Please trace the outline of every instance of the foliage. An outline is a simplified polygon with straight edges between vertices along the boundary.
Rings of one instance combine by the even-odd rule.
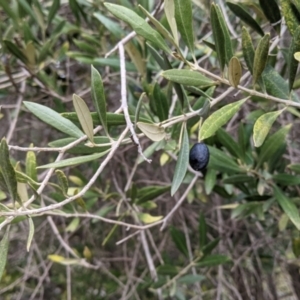
[[[299,190],[300,176],[298,119],[300,78],[297,72],[299,60],[300,7],[295,0],[264,0],[239,3],[232,1],[223,2],[166,0],[162,1],[78,1],[0,0],[1,20],[1,52],[2,58],[0,88],[3,126],[0,131],[2,137],[0,147],[0,294],[3,299],[155,299],[276,299],[284,294],[298,295],[300,239]],[[189,166],[189,150],[196,142],[205,142],[210,152],[210,162],[202,174]]]

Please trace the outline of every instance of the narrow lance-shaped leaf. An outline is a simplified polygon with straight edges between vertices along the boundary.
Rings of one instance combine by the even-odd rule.
[[[228,64],[233,55],[233,53],[231,39],[227,26],[222,13],[218,5],[216,5],[213,3],[211,7],[211,20],[212,28],[215,44],[217,55],[220,62],[221,70],[223,71],[225,64]]]
[[[161,121],[167,120],[168,116],[169,107],[166,95],[162,92],[158,84],[159,83],[156,83],[153,90],[153,98],[155,102],[157,113],[160,120]]]
[[[1,256],[0,263],[0,282],[3,275],[5,267],[7,260],[7,256],[9,244],[9,227],[7,227],[6,231],[1,241],[0,242],[0,258]]]
[[[236,88],[239,84],[242,74],[242,68],[239,60],[237,57],[233,56],[230,61],[229,63],[228,70],[228,79],[230,84]]]
[[[164,3],[164,11],[170,27],[176,44],[178,44],[178,40],[177,25],[175,19],[175,7],[174,0],[165,0]]]
[[[37,182],[37,173],[36,169],[37,165],[36,160],[36,156],[34,151],[28,151],[26,155],[26,174],[33,180]],[[33,146],[31,145],[30,145],[31,147]]]
[[[177,48],[179,47],[175,41],[175,40],[167,29],[155,18],[154,18],[152,14],[150,13],[144,8],[140,5],[139,6],[139,7],[144,14],[148,17],[155,27],[160,34],[167,40]]]
[[[93,143],[93,134],[94,136],[93,129],[93,122],[90,111],[86,104],[82,98],[75,94],[73,94],[73,104],[76,112],[78,116],[79,121],[84,132],[87,136],[89,140]]]
[[[300,218],[298,209],[296,205],[285,195],[283,191],[276,186],[274,186],[274,194],[276,199],[283,210],[287,215],[291,221],[296,227],[299,231],[300,229]]]
[[[193,26],[192,22],[193,20],[192,5],[191,0],[184,0],[186,1],[178,0],[174,0],[175,8],[175,18],[177,25],[177,27],[181,35],[181,37],[185,43],[188,47],[192,54],[194,54],[194,41]]]
[[[242,49],[244,58],[247,66],[251,74],[253,74],[253,67],[255,52],[251,38],[251,37],[249,33],[245,27],[243,27],[242,30]]]
[[[253,70],[253,82],[256,83],[259,78],[264,70],[267,63],[268,54],[269,48],[270,34],[267,34],[260,40],[255,52]]]
[[[68,120],[55,111],[45,106],[36,103],[24,101],[23,103],[27,109],[44,122],[64,133],[73,137],[78,138],[82,137],[84,134],[78,127],[69,120]]]
[[[212,114],[205,120],[200,129],[200,131],[199,136],[201,140],[203,140],[213,135],[216,131],[230,120],[233,116],[239,109],[243,103],[247,100],[247,98],[241,100],[234,103],[229,104],[221,108]]]
[[[292,0],[280,0],[282,12],[287,26],[292,36],[293,36],[299,24],[300,13],[297,10],[291,1]],[[274,1],[275,3],[275,0],[271,1],[273,2]],[[268,0],[264,0],[266,1]]]
[[[29,232],[27,240],[27,244],[26,248],[28,252],[29,251],[32,241],[34,234],[34,225],[33,221],[31,217],[28,218],[29,224]]]
[[[280,10],[277,3],[276,4],[276,0],[259,0],[260,5],[265,15],[277,32],[278,34],[280,31],[280,25],[281,17]]]
[[[228,1],[226,2],[231,11],[244,22],[251,27],[262,36],[264,35],[264,33],[260,26],[256,21],[244,8],[241,4],[230,1]]]
[[[285,141],[286,136],[290,129],[292,125],[290,124],[289,124],[280,129],[266,140],[262,147],[260,152],[259,155],[257,164],[256,169],[260,167],[263,163],[273,156],[276,151],[280,148]]]
[[[109,3],[104,3],[105,7],[114,15],[121,20],[129,24],[138,35],[140,35],[157,47],[167,52],[167,53],[171,53],[171,51],[167,45],[165,41],[160,34],[151,27],[144,19],[139,16],[133,11],[127,8],[122,6]]]
[[[6,185],[10,195],[13,201],[16,201],[20,202],[19,197],[17,191],[17,183],[15,171],[10,161],[9,155],[9,151],[7,143],[5,138],[3,138],[0,145],[0,161],[1,171]]]
[[[207,243],[207,225],[203,213],[200,213],[199,220],[199,240],[200,248],[203,248]]]
[[[67,196],[69,184],[68,185],[68,180],[66,176],[62,170],[55,170],[55,173],[57,177],[59,185],[61,188],[64,196]]]
[[[283,110],[272,112],[271,112],[264,114],[257,119],[254,125],[253,130],[253,139],[255,147],[260,147],[263,143],[277,117],[281,114],[284,109],[281,109]]]
[[[103,84],[101,76],[97,70],[92,66],[91,68],[91,72],[92,86],[91,85],[92,98],[97,112],[102,125],[107,133],[107,127],[106,106],[106,99],[105,97]]]
[[[298,67],[299,62],[295,59],[294,55],[295,53],[300,51],[300,26],[298,26],[295,31],[294,36],[293,36],[291,45],[289,48],[288,61],[288,65],[289,85],[289,91],[291,91],[294,83]]]
[[[3,44],[4,44],[6,49],[7,49],[9,53],[13,54],[16,58],[20,59],[23,63],[27,64],[27,58],[23,51],[23,49],[21,50],[20,51],[19,47],[12,42],[8,40],[3,40]]]
[[[171,191],[171,196],[173,196],[176,192],[180,186],[185,176],[188,165],[189,157],[189,143],[187,130],[186,125],[184,122],[183,135],[182,140],[181,147],[176,164],[175,170],[172,182]]]
[[[57,12],[60,6],[60,0],[53,0],[53,1],[48,14],[48,25],[51,24],[51,23]]]
[[[72,166],[84,163],[95,160],[103,156],[109,152],[111,150],[107,150],[100,153],[94,154],[71,158],[56,162],[40,166],[37,168],[60,168],[70,166]]]
[[[214,82],[208,78],[198,72],[184,69],[185,70],[177,69],[170,69],[172,70],[167,70],[162,72],[161,75],[167,79],[174,82],[185,85],[192,86],[210,86],[214,84]]]

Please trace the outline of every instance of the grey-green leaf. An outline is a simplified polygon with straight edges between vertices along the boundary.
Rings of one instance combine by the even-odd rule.
[[[102,79],[100,74],[92,65],[91,68],[91,79],[92,81],[91,90],[93,102],[97,111],[99,119],[100,120],[102,125],[106,131],[107,133],[107,127],[106,106],[106,101]]]
[[[300,229],[300,218],[298,209],[296,205],[285,195],[283,191],[276,186],[274,186],[274,194],[276,199],[283,210],[288,216],[291,221],[296,227],[299,231]]]
[[[294,83],[298,67],[299,62],[294,58],[294,55],[295,53],[300,51],[300,26],[298,26],[295,31],[292,40],[292,42],[289,48],[288,59],[288,65],[289,85],[289,91],[291,91]]]
[[[167,70],[162,72],[161,75],[167,79],[174,82],[185,85],[192,86],[202,86],[202,87],[206,86],[210,86],[214,84],[214,81],[211,80],[198,72],[184,69],[170,69],[172,70]]]
[[[78,116],[79,121],[84,132],[87,136],[89,140],[93,143],[93,135],[94,137],[93,128],[93,121],[88,107],[82,98],[75,94],[73,94],[73,104],[76,112]]]
[[[9,227],[7,227],[6,231],[0,243],[0,258],[1,256],[0,263],[0,282],[3,275],[5,267],[7,260],[7,256],[9,244]]]
[[[165,41],[160,34],[156,31],[142,18],[133,11],[127,8],[122,6],[109,3],[103,3],[107,9],[114,15],[121,20],[129,24],[138,35],[140,35],[157,47],[167,52],[167,53],[171,53],[170,49],[167,45]]]
[[[55,170],[55,173],[57,177],[59,185],[61,188],[64,196],[66,196],[68,192],[68,186],[69,188],[68,180],[66,176],[62,170]]]
[[[212,28],[215,44],[217,54],[220,64],[222,72],[226,63],[227,65],[233,55],[232,45],[230,35],[225,21],[222,13],[218,5],[217,5],[213,3],[211,6],[211,22]]]
[[[181,147],[176,164],[175,170],[172,182],[171,191],[171,196],[173,196],[176,192],[180,186],[185,176],[188,165],[189,157],[189,146],[188,133],[186,127],[186,125],[184,124],[182,141],[181,146]]]
[[[193,20],[192,5],[192,1],[190,0],[174,0],[175,8],[175,18],[177,25],[178,30],[180,33],[183,40],[188,47],[192,54],[194,53],[194,41],[193,26],[192,22]]]
[[[107,150],[100,153],[71,158],[48,164],[37,167],[40,168],[59,168],[72,166],[85,163],[91,161],[98,159],[107,154],[110,150]]]
[[[230,59],[228,69],[228,79],[230,84],[236,88],[239,84],[240,80],[242,76],[242,67],[238,58],[234,56]]]
[[[253,73],[253,81],[255,84],[260,77],[266,66],[267,62],[269,48],[270,34],[268,33],[260,40],[255,52],[254,58]]]
[[[245,27],[243,27],[242,30],[242,49],[244,58],[247,66],[251,74],[253,74],[253,67],[255,52],[251,38],[251,37],[249,33]]]
[[[260,5],[266,17],[270,22],[277,32],[278,34],[280,31],[280,25],[281,17],[280,10],[277,3],[276,4],[276,0],[259,0]]]
[[[299,13],[291,1],[292,0],[280,0],[282,12],[287,26],[292,36],[293,36],[299,24],[299,22],[298,18],[296,14],[300,14]],[[275,0],[272,0],[272,2],[275,2]],[[267,1],[269,0],[264,0]]]
[[[53,0],[53,2],[50,8],[48,15],[48,25],[52,23],[51,22],[55,16],[60,6],[60,0]]]
[[[203,140],[215,134],[216,131],[222,126],[227,123],[239,109],[241,106],[248,99],[243,99],[236,102],[227,105],[221,108],[212,114],[205,120],[200,129],[200,131],[199,136],[201,140]]]
[[[28,222],[29,220],[29,232],[27,240],[27,244],[26,247],[27,251],[29,251],[32,241],[34,234],[34,224],[32,219],[29,215]]]
[[[24,101],[23,103],[27,109],[44,122],[64,133],[70,136],[77,138],[84,136],[84,133],[75,125],[69,120],[68,120],[55,111],[45,106],[36,103]]]
[[[264,35],[264,33],[260,26],[256,21],[244,8],[241,4],[230,1],[228,1],[226,2],[231,11],[244,22],[252,28],[262,36]]]
[[[273,124],[277,118],[282,112],[285,109],[281,109],[283,110],[272,112],[271,112],[264,114],[257,119],[254,125],[253,130],[253,139],[255,147],[260,147],[263,143],[269,132]]]
[[[274,155],[274,154],[282,145],[285,141],[286,136],[290,129],[292,125],[288,124],[280,129],[275,133],[269,137],[263,145],[258,157],[257,168]]]
[[[6,186],[13,201],[19,200],[19,197],[17,191],[17,183],[15,171],[10,161],[9,155],[9,151],[7,143],[5,138],[4,137],[1,141],[0,148],[0,162],[1,170]]]

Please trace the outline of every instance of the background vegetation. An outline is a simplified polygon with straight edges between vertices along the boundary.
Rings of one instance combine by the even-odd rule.
[[[0,192],[0,299],[300,299],[299,257],[300,253],[299,185],[300,181],[299,142],[299,94],[300,78],[297,72],[300,48],[300,5],[298,0],[223,1],[157,0],[116,1],[60,0],[49,1],[27,0],[0,0],[1,59],[0,84],[1,105]],[[210,163],[203,173],[194,171],[188,164],[190,147],[198,141],[206,142],[210,150]]]

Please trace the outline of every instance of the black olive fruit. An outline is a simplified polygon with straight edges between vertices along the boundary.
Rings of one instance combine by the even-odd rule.
[[[208,147],[202,142],[198,143],[196,143],[191,149],[189,155],[189,161],[190,165],[194,170],[199,171],[204,171],[209,161],[210,154],[209,151]]]

